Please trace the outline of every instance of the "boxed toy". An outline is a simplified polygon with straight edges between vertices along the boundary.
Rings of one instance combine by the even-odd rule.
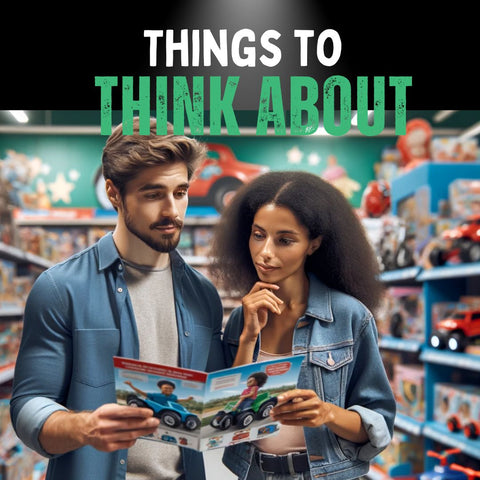
[[[10,307],[16,305],[16,303],[13,285],[13,279],[15,275],[16,271],[16,267],[15,263],[4,259],[0,259],[0,308]]]
[[[413,418],[418,421],[424,421],[425,417],[424,398],[424,383],[425,375],[423,365],[411,364],[402,365],[401,363],[394,366],[394,382],[393,389],[397,404],[397,412]]]
[[[434,420],[446,426],[448,420],[454,412],[458,412],[461,399],[459,386],[451,383],[436,383],[434,386]]]
[[[0,322],[0,368],[11,364],[15,361],[18,354],[23,327],[23,320],[17,320],[5,321],[7,320]]]
[[[431,150],[432,160],[435,162],[471,162],[476,160],[478,156],[478,143],[476,139],[469,139],[463,140],[459,137],[437,137],[432,140],[431,145]]]
[[[376,316],[378,329],[380,336],[390,336],[407,339],[416,340],[423,342],[425,334],[424,325],[424,306],[423,289],[420,287],[389,287],[385,294],[382,307]]]
[[[213,228],[209,227],[195,227],[193,236],[194,242],[194,255],[199,256],[203,256],[208,255],[213,237]]]
[[[79,252],[87,247],[88,237],[88,228],[49,227],[45,229],[45,233],[42,246],[41,256],[55,263],[62,261]]]
[[[194,255],[193,227],[187,226],[183,228],[178,246],[178,249],[182,255],[189,256]]]
[[[449,200],[451,215],[454,218],[463,218],[480,213],[480,180],[474,179],[456,179],[449,184]]]
[[[452,431],[456,431],[460,430],[469,423],[473,421],[477,422],[480,421],[480,387],[472,385],[461,385],[450,383],[437,383],[434,387],[434,420],[446,426]]]
[[[422,437],[411,435],[394,429],[392,440],[388,447],[379,454],[375,459],[375,465],[384,473],[389,475],[391,468],[401,464],[405,464],[409,465],[411,473],[416,474],[424,471],[424,454],[423,441]]]
[[[114,227],[112,226],[96,226],[88,228],[87,241],[88,245],[92,245],[102,238],[105,235],[114,229]]]

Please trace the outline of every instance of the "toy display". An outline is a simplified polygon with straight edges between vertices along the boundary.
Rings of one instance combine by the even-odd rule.
[[[431,250],[429,256],[430,262],[435,266],[440,266],[449,263],[474,262],[480,261],[480,214],[469,217],[453,229],[446,230],[442,233],[441,238],[436,247]]]
[[[376,316],[378,329],[380,335],[422,341],[424,340],[424,323],[423,290],[421,287],[389,287],[385,293],[383,307]]]
[[[445,383],[435,384],[434,390],[435,394],[435,406],[434,417],[435,421],[446,425],[449,431],[454,432],[463,432],[466,437],[476,439],[480,433],[479,429],[480,423],[480,387],[472,385],[460,385]]]
[[[16,304],[13,286],[13,279],[16,273],[16,267],[15,263],[7,260],[0,259],[0,307],[6,307],[14,305]]]
[[[380,180],[369,181],[362,195],[361,207],[366,215],[366,216],[375,218],[386,214],[389,210],[391,205],[390,196],[390,187],[387,181]]]
[[[457,464],[451,464],[450,467],[452,470],[461,472],[465,474],[466,474],[468,480],[473,480],[476,478],[480,478],[480,471],[465,467],[462,466]]]
[[[0,259],[0,310],[12,308],[23,308],[28,294],[34,282],[34,278],[32,275],[18,276],[16,264],[12,261]]]
[[[425,420],[424,397],[424,382],[425,374],[423,365],[408,365],[396,364],[394,368],[393,389],[397,403],[397,412],[406,415],[419,421]]]
[[[396,216],[384,216],[378,219],[379,225],[375,225],[375,236],[369,235],[374,249],[376,253],[381,271],[388,271],[406,267],[415,264],[414,246],[412,246],[412,240],[416,241],[409,231],[408,233],[406,222],[402,219]],[[368,232],[372,233],[372,227],[371,222],[362,221],[366,227]]]
[[[431,156],[430,152],[431,146],[432,130],[430,124],[426,121],[422,119],[412,119],[406,123],[406,133],[398,138],[397,147],[401,154],[402,158],[402,166],[406,168],[413,168],[420,163],[430,160]]]
[[[472,179],[455,179],[449,186],[449,215],[453,218],[465,218],[472,215],[480,214],[480,180]]]
[[[480,337],[480,309],[470,309],[466,310],[457,310],[446,318],[436,323],[435,328],[430,338],[429,342],[432,347],[440,349],[447,348],[451,351],[457,352],[462,351],[466,348],[468,342],[476,338]]]
[[[460,449],[455,448],[445,450],[439,453],[432,450],[427,451],[428,456],[436,458],[440,460],[439,464],[435,466],[433,471],[425,472],[419,476],[419,480],[467,480],[467,476],[463,473],[452,468],[453,463],[449,466],[447,462],[450,456],[454,454],[460,453]]]
[[[431,145],[431,154],[433,162],[468,162],[475,161],[478,156],[478,143],[475,138],[469,139],[462,139],[458,137],[437,137],[432,140]]]
[[[375,466],[379,468],[382,472],[391,476],[391,472],[392,468],[398,468],[399,465],[408,465],[409,471],[414,474],[418,474],[423,471],[424,458],[422,441],[421,437],[415,436],[394,429],[392,440],[388,447],[375,458]]]

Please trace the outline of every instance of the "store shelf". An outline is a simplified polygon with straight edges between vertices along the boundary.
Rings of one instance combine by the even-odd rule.
[[[192,256],[188,255],[183,257],[185,261],[185,262],[192,266],[205,266],[209,265],[210,261],[207,256]]]
[[[478,439],[472,440],[467,438],[460,432],[450,432],[447,427],[437,422],[426,422],[422,432],[424,436],[438,442],[453,448],[458,448],[462,451],[460,452],[480,460],[480,443]]]
[[[480,276],[480,262],[476,262],[474,263],[464,263],[456,265],[449,265],[426,270],[422,270],[418,277],[418,280],[424,282],[424,281],[435,280],[452,279],[461,277]]]
[[[0,367],[0,384],[8,381],[12,379],[13,379],[15,364],[16,363],[12,362],[7,365],[1,366]]]
[[[117,222],[117,214],[115,211],[95,208],[56,208],[58,209],[38,210],[15,209],[14,214],[14,218],[16,226],[37,226],[52,227],[59,226],[64,227],[68,226],[72,227],[79,226],[115,226]],[[214,209],[203,207],[194,207],[188,207],[184,221],[184,225],[203,225],[207,226],[216,224],[220,215]]]
[[[463,353],[459,353],[443,350],[439,350],[429,347],[425,347],[422,351],[420,358],[423,362],[427,362],[458,368],[466,369],[476,371],[480,371],[480,356]]]
[[[418,436],[423,433],[424,422],[421,422],[415,419],[411,418],[397,412],[395,420],[395,427],[399,428],[408,433]]]
[[[19,317],[23,316],[23,308],[15,306],[13,307],[1,307],[0,310],[0,320],[2,319],[14,317]]]
[[[18,263],[28,263],[41,268],[47,268],[52,267],[53,263],[43,258],[33,254],[29,252],[25,252],[15,247],[0,242],[0,258],[3,258],[7,260],[11,260]]]
[[[391,337],[383,337],[379,339],[379,346],[382,348],[395,350],[409,352],[419,352],[423,346],[423,342],[416,340],[406,339]]]
[[[380,280],[385,283],[393,283],[397,284],[406,282],[411,283],[416,283],[418,280],[418,276],[422,270],[420,266],[411,267],[395,270],[382,272],[380,276]]]

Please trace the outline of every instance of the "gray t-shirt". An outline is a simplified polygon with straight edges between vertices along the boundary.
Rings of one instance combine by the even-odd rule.
[[[137,265],[124,261],[125,267],[125,277],[136,320],[140,347],[140,360],[148,362],[174,366],[178,366],[178,336],[173,293],[172,274],[170,265],[163,269],[154,269]],[[182,473],[181,455],[178,447],[150,440],[138,439],[133,447],[129,449],[128,455],[127,480],[155,480],[177,479]]]

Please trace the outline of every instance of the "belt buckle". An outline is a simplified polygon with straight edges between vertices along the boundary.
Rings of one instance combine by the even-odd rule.
[[[293,462],[293,456],[301,453],[299,452],[291,452],[286,455],[287,459],[287,464],[290,475],[294,475],[299,472],[296,472],[295,470]]]

